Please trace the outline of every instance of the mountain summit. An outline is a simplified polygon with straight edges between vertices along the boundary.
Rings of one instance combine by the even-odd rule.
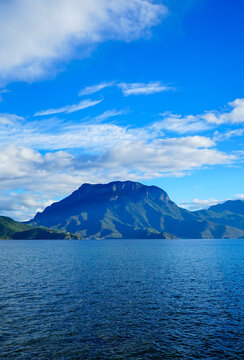
[[[60,230],[75,233],[85,238],[171,238],[175,237],[188,238],[207,238],[240,237],[244,236],[244,231],[222,224],[217,223],[206,217],[202,214],[194,213],[179,207],[171,200],[165,191],[155,186],[147,186],[138,182],[126,181],[117,181],[106,184],[83,184],[80,188],[64,199],[49,206],[42,212],[38,212],[34,218],[30,222],[35,225],[42,225],[56,230]]]

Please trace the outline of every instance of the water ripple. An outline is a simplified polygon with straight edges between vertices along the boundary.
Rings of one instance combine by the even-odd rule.
[[[0,311],[1,315],[0,332],[0,358],[9,360],[58,359],[70,360],[81,359],[107,360],[142,359],[243,359],[243,264],[244,242],[240,240],[157,240],[129,241],[114,240],[108,241],[0,241]]]

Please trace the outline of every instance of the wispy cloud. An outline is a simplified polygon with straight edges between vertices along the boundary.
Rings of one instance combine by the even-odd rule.
[[[214,134],[214,140],[217,141],[222,141],[227,140],[233,137],[235,137],[242,136],[244,133],[244,129],[242,128],[238,128],[240,129],[237,129],[226,131],[222,133],[219,133],[217,130]]]
[[[127,83],[125,82],[121,83],[114,81],[110,81],[112,82],[105,82],[91,86],[86,87],[79,92],[79,96],[92,94],[101,90],[108,87],[116,87],[120,89],[123,93],[124,96],[137,95],[149,95],[153,94],[172,90],[173,88],[158,81],[146,83]]]
[[[67,113],[67,114],[82,110],[87,108],[92,107],[98,104],[104,100],[102,99],[93,101],[88,99],[80,102],[78,104],[68,105],[67,105],[63,107],[52,109],[42,110],[35,113],[34,116],[41,116],[52,115],[62,113]]]
[[[112,179],[111,174],[125,174],[145,178],[165,176],[165,174],[178,174],[207,165],[230,164],[235,160],[236,156],[217,150],[215,142],[211,138],[202,136],[191,136],[175,138],[161,138],[158,133],[152,131],[151,127],[130,128],[113,124],[75,124],[63,122],[56,119],[52,122],[49,118],[49,128],[42,124],[43,121],[29,121],[25,123],[17,121],[15,126],[1,125],[0,130],[2,150],[0,159],[1,167],[0,175],[4,175],[7,179],[17,177],[17,183],[23,171],[25,175],[29,167],[22,162],[26,160],[42,171],[44,164],[47,169],[49,163],[60,161],[60,173],[66,172],[66,166],[73,166],[73,170],[84,169],[107,174],[102,176]],[[86,160],[82,159],[77,162],[75,153],[86,154]],[[46,150],[45,162],[39,152],[40,149]],[[8,143],[15,143],[14,147],[8,147]],[[109,114],[102,114],[104,118]],[[59,130],[54,133],[54,128]],[[56,164],[55,169],[59,169]],[[13,172],[12,176],[9,172]]]
[[[116,110],[112,109],[114,110],[108,110],[101,114],[93,118],[93,121],[97,122],[101,122],[110,118],[115,117],[126,114],[127,112],[124,110],[119,110],[121,111]]]
[[[88,95],[95,93],[105,88],[110,87],[116,85],[116,83],[114,82],[105,82],[91,86],[88,86],[80,90],[79,95],[79,96]]]
[[[124,96],[137,95],[148,95],[163,92],[172,90],[172,87],[165,85],[158,81],[157,82],[141,83],[122,83],[118,84],[118,87],[121,88],[122,92],[123,92]]]
[[[3,125],[3,126],[10,125],[14,125],[14,127],[16,126],[19,121],[23,121],[25,119],[22,117],[14,114],[4,113],[0,113],[0,126]],[[0,135],[1,137],[1,132]]]
[[[165,130],[181,134],[188,133],[195,133],[200,131],[204,131],[211,128],[211,126],[205,122],[201,120],[201,118],[197,116],[190,115],[183,117],[182,116],[173,114],[165,113],[164,114],[160,114],[163,118],[163,120],[161,121],[156,122],[153,126],[154,129],[158,131],[163,130]]]
[[[5,80],[19,79],[26,80],[39,78],[51,70],[53,62],[75,56],[76,47],[83,46],[86,50],[90,46],[110,39],[131,40],[149,35],[151,27],[161,22],[168,12],[164,5],[155,3],[149,0],[140,1],[136,0],[94,0],[90,1],[64,0],[40,1],[18,0],[0,1],[0,79]]]
[[[140,127],[130,127],[108,123],[99,123],[110,117],[122,115],[123,111],[113,110],[108,110],[94,118],[94,122],[86,123],[82,122],[78,123],[71,120],[67,122],[61,119],[55,118],[42,119],[37,121],[22,121],[16,120],[11,127],[3,123],[0,127],[1,144],[15,143],[17,145],[21,145],[38,149],[49,150],[74,149],[92,150],[94,152],[99,152],[126,141],[132,142],[145,141],[149,143],[154,140],[160,140],[164,135],[160,132],[154,130],[157,128],[157,123]],[[211,147],[215,145],[213,141],[206,137],[191,136],[187,137],[178,138],[177,143],[191,139],[191,146],[204,147]],[[167,143],[171,142],[169,137]],[[176,141],[174,137],[172,142]]]

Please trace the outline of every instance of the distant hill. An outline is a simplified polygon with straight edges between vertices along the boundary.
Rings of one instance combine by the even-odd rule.
[[[13,238],[14,234],[20,232],[28,230],[30,227],[26,225],[19,222],[17,222],[12,219],[8,217],[2,216],[0,216],[0,238],[3,239],[9,239]]]
[[[207,210],[220,213],[226,211],[227,211],[238,214],[242,214],[244,217],[244,201],[242,200],[229,200],[223,203],[212,206]]]
[[[56,231],[42,227],[34,227],[29,225],[14,221],[14,220],[8,217],[0,216],[0,239],[27,239],[25,240],[34,239],[76,239],[81,238],[77,235],[70,234],[65,232]]]
[[[244,231],[244,201],[240,200],[230,200],[223,203],[212,206],[207,210],[201,210],[194,213],[203,219],[213,222],[221,224],[226,225],[240,229]]]
[[[127,181],[123,182],[118,181],[107,184],[83,184],[80,188],[64,199],[49,206],[42,213],[38,212],[30,224],[37,226],[41,225],[56,230],[61,230],[67,232],[75,233],[85,238],[186,238],[239,238],[244,237],[244,228],[237,226],[239,224],[229,222],[217,221],[217,215],[211,215],[212,213],[218,214],[211,209],[209,214],[206,212],[191,212],[185,209],[178,207],[169,197],[166,192],[155,186],[147,186],[137,182]]]

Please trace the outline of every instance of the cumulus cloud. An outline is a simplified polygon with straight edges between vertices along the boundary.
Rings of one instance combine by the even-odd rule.
[[[159,23],[167,14],[167,8],[161,4],[155,3],[151,0],[91,0],[87,1],[79,0],[44,0],[40,1],[26,0],[0,1],[0,71],[2,79],[20,79],[24,80],[35,79],[41,76],[50,69],[51,62],[73,56],[76,48],[81,45],[86,49],[91,45],[110,39],[116,39],[129,41],[144,36],[148,33],[151,27]]]
[[[40,152],[26,147],[13,145],[9,145],[1,148],[0,157],[0,171],[1,191],[21,189],[28,191],[43,193],[50,195],[50,190],[52,193],[56,192],[57,196],[67,189],[70,183],[75,183],[73,176],[66,172],[74,170],[73,165],[74,164],[72,155],[63,151],[50,152],[43,155]]]
[[[92,107],[98,104],[102,101],[104,101],[102,99],[98,100],[92,100],[88,99],[80,102],[78,104],[68,105],[59,108],[53,109],[42,110],[35,113],[34,116],[44,116],[57,114],[62,113],[67,113],[67,114],[82,110],[87,108]]]
[[[160,175],[172,173],[172,174],[182,172],[207,165],[224,164],[231,162],[234,158],[233,156],[220,152],[213,148],[214,144],[209,138],[194,136],[195,137],[190,137],[170,139],[159,139],[146,143],[143,141],[132,142],[126,141],[108,150],[102,157],[103,162],[109,166],[118,168],[123,167],[142,174],[151,177],[151,173]]]
[[[232,102],[227,103],[231,109],[230,111],[222,112],[211,111],[206,113],[202,115],[202,118],[208,122],[208,123],[217,124],[217,125],[227,123],[231,123],[235,124],[242,123],[244,122],[244,99],[237,99]]]
[[[53,200],[48,200],[45,196],[38,194],[22,193],[16,192],[12,192],[7,195],[0,193],[0,214],[4,214],[4,216],[8,216],[21,221],[26,221],[31,219],[36,212],[42,210],[53,203]]]
[[[70,153],[66,151],[46,152],[44,156],[38,151],[22,146],[10,145],[1,149],[0,158],[0,181],[16,179],[18,182],[21,177],[29,176],[33,177],[33,172],[37,177],[61,171],[61,173],[89,170],[94,169],[99,171],[104,170],[108,173],[112,169],[118,170],[123,168],[127,169],[127,172],[140,173],[143,179],[143,172],[148,177],[151,171],[163,174],[172,172],[189,170],[207,165],[224,164],[229,163],[235,159],[235,157],[214,149],[214,143],[208,138],[196,136],[190,137],[170,139],[144,140],[137,141],[131,140],[124,141],[111,145],[109,149],[96,154],[88,153],[85,155]]]
[[[227,111],[206,111],[204,114],[190,115],[183,116],[178,114],[164,113],[160,114],[163,119],[155,124],[155,130],[165,130],[181,134],[207,130],[212,129],[217,126],[224,124],[230,124],[235,125],[240,124],[244,122],[244,99],[236,99],[235,101],[227,103],[231,110]],[[232,132],[225,133],[224,138],[241,135],[241,130],[236,130]],[[218,134],[219,139],[222,140],[222,135]],[[216,138],[217,141],[217,135]]]

